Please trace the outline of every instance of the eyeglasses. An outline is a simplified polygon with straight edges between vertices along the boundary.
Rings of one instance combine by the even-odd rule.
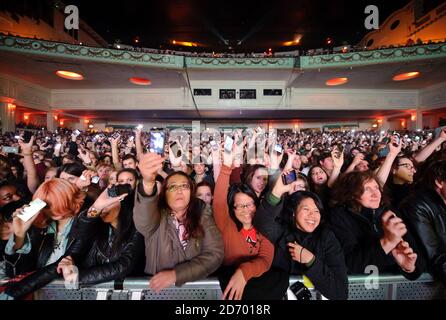
[[[408,163],[404,163],[402,164],[397,165],[399,166],[403,166],[409,170],[412,170],[416,168],[412,165]]]
[[[176,184],[167,186],[167,190],[170,192],[176,192],[177,190],[181,190],[181,191],[185,190],[189,190],[190,189],[190,185],[187,183],[183,183],[185,184],[174,185]]]
[[[236,210],[247,209],[245,208],[251,209],[255,207],[255,203],[253,202],[245,204],[240,204],[234,205],[234,207]]]

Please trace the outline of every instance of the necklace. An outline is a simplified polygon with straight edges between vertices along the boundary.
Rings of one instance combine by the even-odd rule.
[[[55,235],[53,243],[53,251],[60,250],[61,246],[63,241],[62,232],[57,232],[59,233],[55,233]]]

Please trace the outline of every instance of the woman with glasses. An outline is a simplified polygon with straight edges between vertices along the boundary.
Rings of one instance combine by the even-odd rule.
[[[157,292],[174,284],[180,286],[187,282],[206,278],[219,267],[223,259],[223,241],[214,221],[211,208],[195,196],[195,185],[188,175],[182,172],[174,172],[167,176],[161,185],[154,180],[162,167],[164,158],[157,154],[147,153],[141,156],[138,166],[142,176],[142,180],[137,187],[134,209],[134,220],[136,228],[144,237],[146,258],[145,272],[154,276],[150,279],[150,288]]]
[[[267,211],[274,208],[269,204],[265,198],[259,203],[257,195],[251,187],[245,184],[236,184],[229,187],[231,173],[232,157],[224,157],[224,162],[217,180],[214,203],[214,214],[217,226],[222,233],[225,254],[222,267],[219,271],[219,279],[224,299],[232,300],[273,299],[281,299],[288,284],[288,278],[285,273],[270,269],[274,254],[274,246],[264,235],[258,232],[252,223],[256,210],[262,210]]]

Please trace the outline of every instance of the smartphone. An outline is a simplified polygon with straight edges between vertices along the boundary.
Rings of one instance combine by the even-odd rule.
[[[25,222],[32,218],[35,215],[41,211],[47,204],[42,200],[38,198],[29,203],[29,207],[24,208],[17,216],[23,221]]]
[[[281,154],[283,152],[283,148],[280,144],[276,144],[274,150],[279,154]]]
[[[80,134],[80,131],[78,130],[76,130],[72,133],[77,136]]]
[[[181,155],[181,151],[178,146],[178,143],[176,142],[174,142],[170,144],[170,148],[173,153],[174,156],[176,157],[180,157]]]
[[[218,145],[217,147],[217,143],[213,140],[211,140],[210,143],[211,146],[214,151],[217,151]]]
[[[379,158],[383,158],[387,156],[388,155],[390,150],[388,146],[386,146],[386,147],[379,150],[378,152],[378,156]]]
[[[2,148],[2,152],[5,153],[19,154],[18,153],[18,147],[14,147],[4,146]]]
[[[232,151],[232,147],[234,142],[233,138],[232,138],[228,136],[227,136],[225,140],[224,147],[225,152],[231,153]]]
[[[25,131],[23,135],[23,141],[24,143],[28,143],[30,140],[32,136],[33,135],[31,131]]]
[[[398,133],[394,133],[394,136],[396,136],[396,145],[394,146],[398,146],[400,144],[401,138],[400,140],[400,135]]]
[[[126,193],[128,194],[132,192],[132,189],[130,184],[116,184],[111,187],[107,189],[107,193],[109,197],[117,197],[121,195]]]
[[[97,136],[101,139],[104,139],[105,137],[105,135],[101,133],[102,134],[100,134]]]
[[[92,176],[91,182],[95,184],[97,184],[98,183],[100,179],[99,176],[94,176],[93,178]]]
[[[119,132],[115,132],[112,134],[112,138],[115,139],[115,140],[120,138],[120,133]]]
[[[54,149],[60,149],[62,145],[61,143],[57,143],[54,147]]]
[[[440,134],[442,130],[446,128],[446,126],[441,126],[443,127],[439,127],[434,130],[434,139],[436,139]],[[432,136],[431,132],[429,135]]]
[[[149,147],[149,151],[153,153],[156,153],[162,156],[164,155],[164,151],[165,133],[162,131],[151,131],[150,134]]]
[[[22,137],[20,135],[18,135],[14,136],[14,138],[18,140]]]
[[[288,185],[297,180],[296,170],[292,170],[291,172],[286,175],[282,175],[282,180],[284,185]]]
[[[133,141],[134,140],[134,136],[130,136],[128,139],[129,141]]]

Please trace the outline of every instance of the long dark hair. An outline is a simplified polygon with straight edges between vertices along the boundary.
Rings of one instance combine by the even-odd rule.
[[[115,237],[112,244],[111,252],[111,256],[112,256],[120,251],[123,245],[127,243],[132,235],[135,229],[133,218],[134,196],[134,192],[128,194],[120,204],[121,205],[118,217],[117,227],[115,231]],[[109,227],[107,223],[101,223],[98,227],[98,238],[97,242],[98,246],[102,252],[107,252],[108,245],[109,231]]]
[[[243,225],[236,217],[234,207],[235,195],[239,193],[242,193],[248,196],[254,200],[257,209],[259,202],[259,200],[254,190],[248,185],[239,183],[240,184],[235,184],[231,186],[228,193],[227,200],[229,210],[229,214],[231,218],[235,223],[239,232],[242,229]]]
[[[158,200],[158,210],[167,210],[168,212],[172,211],[167,202],[166,194],[168,182],[170,178],[176,175],[182,176],[186,178],[189,184],[190,188],[190,199],[189,204],[186,211],[184,224],[185,230],[185,238],[202,238],[204,235],[204,230],[201,224],[201,214],[202,210],[205,205],[204,202],[196,197],[196,189],[195,184],[189,176],[185,173],[181,171],[176,171],[178,172],[173,172],[167,176],[163,182]]]

